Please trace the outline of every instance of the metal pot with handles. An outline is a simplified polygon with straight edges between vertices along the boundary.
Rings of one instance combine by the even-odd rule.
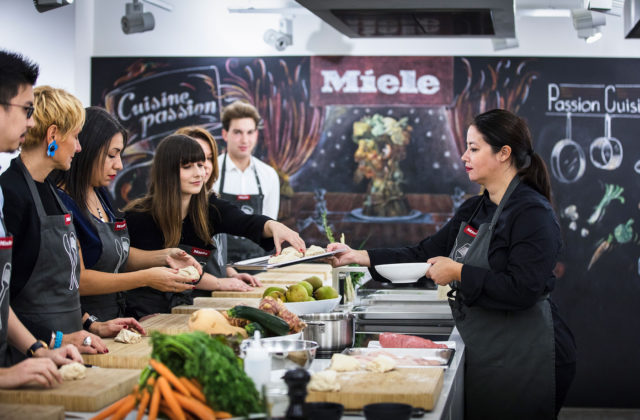
[[[348,312],[332,312],[330,313],[320,313],[300,315],[300,318],[306,322],[307,326],[303,331],[303,339],[317,342],[319,346],[319,351],[340,351],[352,346],[354,341],[354,318],[352,314]]]

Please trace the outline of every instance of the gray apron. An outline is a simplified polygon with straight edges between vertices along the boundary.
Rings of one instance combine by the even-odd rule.
[[[10,293],[11,262],[12,254],[13,238],[7,231],[3,218],[0,216],[0,222],[7,237],[0,237],[0,266],[2,270],[0,286],[0,367],[4,367],[8,366],[7,354],[8,348],[8,324]]]
[[[226,162],[229,154],[225,154],[225,158],[223,159],[222,172],[220,183],[220,197],[234,204],[247,214],[262,214],[264,198],[262,191],[260,181],[254,164],[253,170],[258,189],[258,194],[254,195],[245,194],[243,195],[224,193],[224,186],[226,170]],[[243,237],[231,235],[227,235],[227,254],[229,261],[236,262],[266,255],[265,250],[257,244],[251,240]]]
[[[90,213],[89,217],[98,234],[102,245],[102,252],[98,260],[90,269],[108,273],[119,273],[121,268],[125,267],[129,255],[130,241],[126,221],[123,219],[115,219],[110,214],[111,220],[108,222],[97,221]],[[102,321],[109,320],[120,317],[124,315],[124,298],[121,292],[105,294],[82,296],[80,298],[83,313],[86,312],[97,317]],[[103,208],[107,208],[103,202]]]
[[[78,289],[79,285],[80,269],[77,238],[70,213],[59,215],[47,215],[43,206],[34,182],[21,160],[17,162],[24,175],[38,214],[40,225],[40,245],[37,259],[31,275],[22,290],[11,302],[11,306],[19,318],[65,334],[82,330],[82,316]],[[51,184],[47,182],[62,212],[68,212]],[[24,358],[23,354],[12,352],[18,356],[20,360]]]
[[[457,284],[452,284],[449,301],[457,327],[465,344],[466,361],[464,382],[465,392],[465,419],[509,419],[555,419],[555,349],[553,323],[548,296],[544,296],[531,308],[519,311],[492,310],[463,304]],[[464,264],[490,269],[488,253],[495,226],[505,204],[520,181],[517,176],[511,182],[490,223],[482,223],[476,231],[469,224],[483,203],[479,203],[470,219],[461,224],[455,243],[449,257]]]

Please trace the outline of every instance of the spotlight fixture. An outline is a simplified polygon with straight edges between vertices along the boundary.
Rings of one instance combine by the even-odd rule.
[[[604,14],[599,13],[583,9],[572,9],[571,11],[574,29],[576,29],[578,37],[584,39],[588,43],[593,43],[602,38],[601,27],[606,24],[606,18]]]
[[[125,4],[125,14],[121,19],[121,23],[122,31],[127,34],[149,31],[153,30],[155,26],[155,20],[153,14],[150,12],[144,12],[142,3],[138,0],[132,0],[134,1]],[[143,0],[143,1],[168,11],[172,11],[173,6],[161,0]]]
[[[74,0],[33,0],[34,5],[38,12],[42,13],[47,11],[67,5],[72,4]]]
[[[506,49],[515,48],[519,47],[519,43],[517,38],[493,38],[492,41],[494,51],[502,50]]]
[[[587,8],[590,10],[611,15],[618,16],[622,16],[625,0],[588,0],[588,4]]]
[[[280,30],[278,31],[271,29],[267,30],[264,34],[263,38],[265,42],[269,45],[273,46],[277,51],[282,51],[288,46],[292,45],[292,19],[286,18],[282,18],[280,21]]]

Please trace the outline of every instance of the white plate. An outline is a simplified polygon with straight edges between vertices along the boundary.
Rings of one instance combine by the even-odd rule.
[[[331,312],[338,304],[340,302],[341,296],[336,297],[338,298],[301,302],[288,302],[284,303],[288,310],[292,312],[297,315],[300,315],[316,313],[324,313]]]
[[[415,282],[425,275],[425,274],[432,264],[424,262],[419,263],[404,263],[390,264],[376,265],[375,270],[381,275],[393,283],[411,283]]]

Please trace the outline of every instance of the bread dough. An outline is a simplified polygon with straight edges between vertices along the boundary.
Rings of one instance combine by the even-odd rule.
[[[332,370],[326,370],[318,372],[312,374],[311,379],[308,385],[308,390],[312,391],[327,392],[325,391],[334,392],[340,391],[340,384],[337,379],[337,375],[336,371]]]
[[[142,336],[138,333],[124,328],[123,327],[115,338],[114,341],[123,343],[128,344],[134,344],[139,342],[142,340]]]
[[[323,254],[327,251],[323,248],[315,245],[312,245],[306,250],[305,255],[307,257],[309,257],[317,255]]]
[[[280,255],[276,256],[270,257],[268,261],[269,264],[281,263],[291,261],[297,260],[301,257],[299,257],[294,254],[285,254],[281,253]]]
[[[86,368],[83,364],[76,362],[72,362],[64,365],[59,368],[59,372],[64,380],[69,380],[82,379],[86,377]]]
[[[331,360],[331,364],[329,369],[340,372],[345,372],[359,370],[360,368],[360,362],[356,358],[341,354],[337,353],[332,356]]]
[[[390,357],[383,355],[378,355],[372,360],[368,362],[365,366],[366,370],[379,373],[383,373],[394,369],[396,365],[395,361]]]
[[[195,267],[191,266],[187,266],[178,270],[178,274],[189,279],[194,280],[198,280],[200,277],[200,275]]]
[[[281,255],[288,255],[290,254],[295,256],[298,258],[300,258],[304,256],[304,254],[294,248],[295,247],[290,246],[283,249],[282,248]]]

